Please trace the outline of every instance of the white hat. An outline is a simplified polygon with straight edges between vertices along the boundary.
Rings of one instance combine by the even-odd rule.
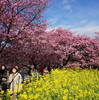
[[[32,65],[30,66],[34,68],[34,65]]]

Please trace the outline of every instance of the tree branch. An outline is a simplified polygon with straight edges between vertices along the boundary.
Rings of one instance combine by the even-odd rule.
[[[25,64],[22,63],[22,65],[28,68],[29,69],[31,67],[29,67]]]

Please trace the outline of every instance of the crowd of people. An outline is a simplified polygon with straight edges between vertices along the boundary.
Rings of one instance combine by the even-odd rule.
[[[21,69],[17,66],[12,67],[9,71],[5,65],[2,65],[0,71],[0,91],[3,90],[4,90],[5,93],[7,88],[8,89],[9,88],[11,92],[12,95],[13,93],[13,92],[16,88],[18,84],[19,83],[23,83],[24,79],[24,74],[22,70],[21,72]]]
[[[7,65],[2,65],[0,68],[0,91],[3,90],[4,90],[5,93],[7,88],[8,89],[9,88],[11,92],[11,94],[12,96],[14,89],[15,91],[19,83],[22,83],[23,85],[24,81],[24,73],[21,69],[20,67],[16,66],[12,67],[9,71],[6,66]],[[28,73],[28,75],[36,78],[36,77],[40,75],[44,75],[48,74],[49,71],[47,67],[43,68],[44,67],[39,67],[39,70],[34,69],[34,66],[32,65],[29,70]],[[19,87],[22,88],[22,85]]]

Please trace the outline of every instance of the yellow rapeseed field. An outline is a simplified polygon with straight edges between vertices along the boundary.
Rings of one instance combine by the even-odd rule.
[[[31,81],[29,80],[27,85],[25,81],[23,85],[22,91],[18,96],[18,100],[99,100],[99,71],[97,70],[90,69],[89,71],[88,69],[84,70],[80,69],[80,67],[76,67],[76,69],[61,69],[63,70],[56,69],[54,72],[52,69],[51,73],[44,76],[40,76],[40,79],[33,81],[34,80],[32,76],[31,79]],[[0,100],[2,100],[1,98]]]

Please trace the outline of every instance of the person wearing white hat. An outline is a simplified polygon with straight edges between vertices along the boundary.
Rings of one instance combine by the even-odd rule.
[[[38,74],[37,70],[35,68],[34,70],[34,65],[32,65],[31,68],[31,76],[35,78],[37,78]]]

